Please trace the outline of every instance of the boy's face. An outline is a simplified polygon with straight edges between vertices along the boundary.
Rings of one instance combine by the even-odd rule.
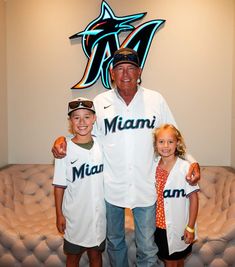
[[[89,134],[91,134],[92,128],[93,130],[93,125],[96,119],[96,115],[92,111],[85,109],[80,109],[73,111],[70,116],[71,127],[73,131],[74,134],[77,134],[81,136],[85,136]]]

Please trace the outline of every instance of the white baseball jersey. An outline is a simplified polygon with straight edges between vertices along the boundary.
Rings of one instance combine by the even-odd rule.
[[[159,93],[138,86],[138,90],[128,107],[115,88],[97,96],[94,100],[96,110],[97,120],[96,134],[100,136],[103,147],[105,167],[104,177],[105,193],[105,199],[110,203],[122,207],[134,208],[137,207],[145,207],[153,205],[156,201],[155,182],[155,165],[154,160],[153,135],[153,129],[164,123],[171,123],[175,125],[175,121],[169,108],[163,97]]]
[[[66,228],[64,238],[71,243],[86,247],[91,247],[100,245],[105,238],[106,234],[106,219],[104,198],[103,185],[103,155],[99,145],[95,139],[93,147],[89,150],[80,147],[70,140],[67,144],[67,154],[65,158],[61,159],[55,159],[55,165],[53,185],[58,186],[66,187],[64,194],[62,208],[63,213],[66,219]]]
[[[190,163],[182,159],[178,158],[175,164],[170,172],[165,185],[163,193],[164,201],[165,218],[166,222],[166,228],[167,238],[168,244],[169,254],[186,249],[189,244],[186,244],[181,238],[184,234],[185,227],[188,223],[189,215],[189,197],[190,193],[200,190],[198,185],[192,186],[187,182],[185,178],[187,174],[189,169]]]

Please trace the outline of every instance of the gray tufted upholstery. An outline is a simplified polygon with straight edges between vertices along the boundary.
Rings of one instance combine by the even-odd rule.
[[[60,267],[65,266],[65,257],[62,248],[62,237],[58,234],[55,224],[55,214],[52,181],[53,169],[53,165],[12,165],[0,171],[0,267]],[[220,167],[204,167],[202,170],[200,201],[200,211],[198,219],[199,239],[194,246],[193,254],[186,260],[186,267],[198,267],[205,266],[216,267],[231,266],[235,267],[235,174],[227,169]],[[130,213],[127,210],[126,223],[127,240],[129,251],[129,258],[130,266],[134,266],[136,249],[134,244],[133,223]],[[81,261],[81,266],[88,267],[88,261],[85,254]],[[104,252],[103,257],[104,266],[109,266],[107,254]]]
[[[220,167],[204,167],[202,170],[202,178],[200,182],[200,187],[201,191],[199,195],[200,199],[200,207],[198,219],[198,231],[199,237],[193,248],[193,255],[189,257],[187,267],[201,267],[205,266],[216,267],[220,267],[235,266],[235,175],[234,170]]]

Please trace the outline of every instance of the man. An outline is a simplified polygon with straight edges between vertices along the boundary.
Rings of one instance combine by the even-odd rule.
[[[155,167],[153,141],[152,135],[153,129],[164,123],[170,123],[176,125],[175,121],[167,104],[162,96],[158,93],[144,88],[140,86],[141,72],[138,55],[134,50],[127,48],[121,48],[115,52],[113,60],[113,68],[111,71],[111,76],[116,88],[97,96],[94,100],[97,117],[96,134],[99,136],[103,146],[104,154],[104,186],[106,205],[107,227],[107,250],[112,267],[128,267],[127,248],[125,241],[125,208],[132,208],[135,226],[135,235],[137,250],[137,258],[136,263],[138,267],[151,267],[156,266],[157,258],[156,254],[157,250],[154,240],[155,224],[155,204],[156,200],[155,181]],[[198,164],[192,164],[188,178],[192,184],[200,179],[200,172]],[[66,143],[57,141],[52,150],[55,157],[64,157]]]

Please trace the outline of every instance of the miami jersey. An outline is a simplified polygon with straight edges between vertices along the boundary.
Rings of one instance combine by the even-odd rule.
[[[103,147],[105,167],[104,177],[105,193],[105,199],[110,203],[119,206],[132,208],[149,206],[154,204],[156,200],[155,183],[155,168],[154,157],[153,138],[152,134],[154,129],[164,123],[171,123],[175,125],[175,121],[169,108],[163,97],[158,92],[139,87],[137,92],[129,105],[126,104],[115,89],[109,91],[98,95],[94,100],[97,118],[96,129],[96,133],[100,138]]]
[[[86,247],[91,247],[100,245],[105,238],[106,234],[106,219],[104,198],[103,177],[103,172],[104,168],[103,161],[103,155],[99,145],[95,138],[93,147],[89,150],[82,148],[74,143],[70,140],[67,144],[67,154],[65,158],[61,159],[55,159],[55,166],[53,184],[55,186],[65,187],[62,208],[63,213],[66,219],[66,228],[64,238],[71,243]]]
[[[177,157],[177,160],[169,174],[163,191],[164,205],[166,225],[166,229],[167,237],[168,244],[169,254],[186,249],[189,244],[186,244],[181,238],[184,234],[185,227],[188,223],[189,215],[189,205],[190,203],[188,198],[191,193],[199,190],[199,185],[192,186],[187,182],[185,178],[188,172],[190,164],[187,161]]]

